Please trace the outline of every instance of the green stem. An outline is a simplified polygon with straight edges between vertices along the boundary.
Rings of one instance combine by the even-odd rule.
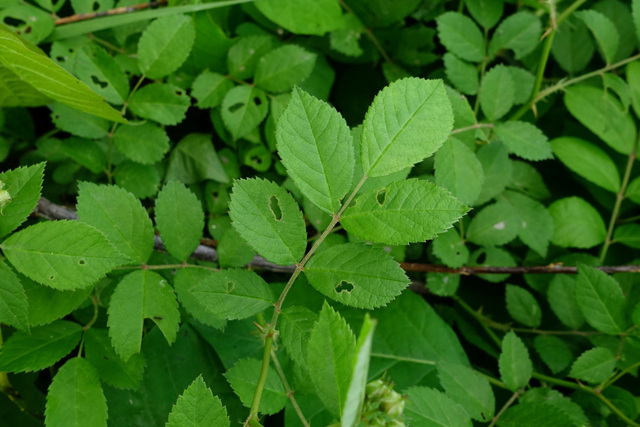
[[[504,404],[500,410],[494,417],[489,425],[489,427],[493,427],[497,423],[499,419],[502,415],[516,400],[520,395],[519,391],[514,393],[513,393],[509,400]]]
[[[483,320],[483,316],[479,313],[473,309],[460,298],[456,294],[452,298],[469,314],[473,317],[479,322],[481,326],[499,348],[501,348],[502,344],[502,340],[495,334]]]
[[[617,374],[603,385],[602,385],[601,389],[603,390],[616,382],[625,375],[632,371],[634,369],[638,367],[640,367],[640,361],[629,366]]]
[[[533,372],[532,377],[544,382],[560,386],[577,390],[582,390],[593,393],[592,389],[586,386],[576,383],[563,380],[535,372]]]
[[[603,333],[599,331],[562,331],[540,330],[534,328],[530,329],[526,328],[519,328],[497,322],[484,316],[480,315],[483,321],[490,327],[494,329],[505,331],[513,331],[522,333],[526,333],[544,335],[564,335],[583,336],[585,337],[595,335],[602,335]]]
[[[502,382],[495,378],[483,372],[476,370],[474,371],[487,379],[490,383],[498,387],[506,390],[510,390],[508,386]]]
[[[369,28],[365,28],[365,32],[368,38],[369,38],[386,62],[393,63],[392,59],[389,56],[373,33]],[[347,4],[343,0],[339,0],[340,5],[343,7],[346,12],[352,15],[358,19],[358,21],[362,22],[360,19]]]
[[[276,354],[272,348],[271,353],[271,359],[282,382],[285,389],[286,393],[290,400],[298,416],[304,427],[310,427],[310,426],[305,417],[294,396],[294,390],[290,386],[288,382],[285,374],[280,364]]]
[[[476,123],[476,124],[452,130],[451,135],[481,128],[493,128],[493,123]]]
[[[635,427],[640,427],[640,425],[629,418],[621,411],[610,401],[604,396],[600,393],[594,393],[594,395],[602,401],[607,406],[622,420],[630,426]]]

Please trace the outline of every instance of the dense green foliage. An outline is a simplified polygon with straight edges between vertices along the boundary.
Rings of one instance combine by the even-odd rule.
[[[0,424],[15,426],[287,426],[640,426],[640,289],[636,275],[640,245],[640,170],[636,164],[640,110],[640,1],[430,0],[278,0],[207,2],[170,0],[161,8],[105,16],[78,16],[67,22],[58,18],[136,5],[136,1],[90,0],[0,1],[0,282]]]

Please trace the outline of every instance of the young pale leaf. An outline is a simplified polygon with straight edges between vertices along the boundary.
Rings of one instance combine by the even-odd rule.
[[[341,223],[345,229],[362,239],[380,243],[404,245],[413,242],[419,242],[434,238],[437,234],[445,231],[456,221],[469,210],[446,190],[426,180],[411,179],[392,183],[379,190],[365,193],[357,197],[354,205],[348,208],[342,216]]]
[[[286,29],[296,34],[316,35],[321,36],[327,32],[339,28],[342,21],[342,12],[338,0],[318,0],[311,2],[300,2],[296,0],[265,0],[256,3],[256,8],[272,21]]]
[[[230,427],[230,421],[226,409],[222,404],[221,400],[210,391],[200,374],[177,400],[170,413],[166,427],[207,427],[211,426],[222,427]]]
[[[616,99],[609,93],[595,87],[578,85],[568,87],[565,91],[564,102],[567,108],[576,119],[599,137],[612,148],[622,154],[629,154],[634,148],[636,140],[636,127],[631,115],[625,113]]]
[[[283,310],[281,314],[280,332],[280,338],[285,349],[290,358],[302,366],[306,366],[306,346],[315,321],[317,320],[317,314],[302,306],[294,306]]]
[[[499,359],[499,369],[501,378],[508,388],[514,392],[521,389],[526,386],[531,378],[533,367],[527,348],[520,338],[512,330],[504,336],[502,343],[502,350]]]
[[[436,364],[439,380],[447,395],[459,404],[466,410],[470,417],[478,421],[485,422],[492,419],[495,409],[495,398],[488,380],[472,369],[468,367],[454,362],[443,360]]]
[[[113,141],[117,149],[128,158],[138,163],[145,164],[152,164],[158,162],[163,159],[164,155],[169,149],[169,139],[165,130],[149,122],[138,125],[123,125],[118,127],[113,137]]]
[[[575,358],[566,342],[556,336],[544,335],[538,335],[534,340],[534,346],[540,357],[549,368],[553,374],[557,374],[568,367]]]
[[[594,10],[582,10],[574,14],[585,23],[592,33],[607,64],[611,64],[616,56],[620,40],[619,34],[613,22],[603,14]]]
[[[261,255],[270,261],[280,265],[295,264],[301,260],[306,249],[306,230],[302,213],[292,196],[285,190],[273,182],[258,178],[236,180],[233,186],[229,211],[234,227],[245,240]]]
[[[509,204],[503,201],[499,201],[483,208],[471,221],[467,234],[467,240],[479,245],[488,246],[503,245],[511,241],[518,235],[522,228],[522,224],[517,210]]]
[[[261,370],[261,361],[257,359],[241,359],[232,368],[228,369],[224,375],[236,394],[247,408],[251,407],[254,393]],[[268,415],[277,413],[284,408],[288,400],[287,395],[281,380],[276,373],[275,369],[271,368],[268,372],[259,409],[259,413]]]
[[[478,92],[479,81],[478,72],[475,66],[460,59],[452,53],[448,52],[443,56],[443,60],[445,67],[445,71],[449,79],[458,90],[468,95],[474,95]]]
[[[514,103],[515,86],[511,74],[506,66],[500,64],[487,71],[482,80],[480,88],[480,107],[487,118],[491,121],[496,121],[506,114],[512,107]]]
[[[614,370],[616,363],[616,357],[608,348],[602,347],[595,347],[581,354],[574,362],[569,373],[571,377],[592,383],[599,383],[610,377]]]
[[[325,212],[336,213],[341,207],[340,201],[349,190],[355,165],[353,145],[351,132],[346,122],[334,108],[299,89],[294,88],[290,102],[278,121],[276,135],[278,152],[289,175],[303,194],[313,203]]]
[[[542,204],[518,192],[510,191],[506,191],[500,196],[499,200],[504,201],[513,207],[517,212],[521,222],[521,227],[518,236],[524,243],[543,257],[546,256],[548,245],[553,235],[554,225],[552,216]]]
[[[346,396],[342,412],[341,427],[355,427],[360,419],[364,401],[369,369],[373,336],[377,321],[371,320],[367,312],[364,318],[362,327],[356,345],[352,376]]]
[[[140,38],[138,46],[138,62],[141,72],[151,79],[157,80],[170,74],[179,68],[189,55],[195,39],[196,31],[192,18],[184,15],[175,14],[157,19],[150,24]]]
[[[41,194],[44,168],[45,163],[40,163],[26,167],[21,167],[0,173],[0,238],[14,230],[24,222],[36,206]]]
[[[167,172],[167,180],[174,178],[186,184],[193,184],[205,180],[212,180],[223,183],[228,183],[230,180],[213,146],[210,135],[192,133],[184,137],[173,150],[170,157]]]
[[[552,310],[564,325],[576,330],[584,324],[585,320],[577,303],[575,290],[577,278],[567,275],[555,275],[552,279],[547,290],[547,295],[549,304]]]
[[[578,197],[570,197],[557,200],[549,206],[549,212],[553,218],[554,226],[554,233],[551,242],[557,246],[564,247],[589,248],[600,244],[604,241],[606,234],[606,230],[604,222],[596,209],[583,199]]]
[[[332,413],[335,417],[340,418],[346,401],[350,381],[353,371],[353,362],[356,351],[356,340],[351,330],[343,318],[325,302],[319,316],[318,320],[312,330],[307,345],[307,364],[310,376],[319,397],[328,411]]]
[[[459,200],[463,203],[470,205],[476,200],[481,191],[484,180],[484,175],[482,167],[474,152],[466,145],[458,140],[454,137],[450,137],[437,152],[435,156],[435,175],[436,183],[446,188]]]
[[[2,371],[13,372],[37,371],[51,366],[71,352],[78,344],[82,335],[82,328],[79,324],[72,322],[59,320],[48,325],[30,329],[30,333],[23,331],[17,331],[4,342],[0,354],[0,367]]]
[[[88,426],[107,427],[107,405],[97,372],[91,363],[80,357],[76,357],[67,361],[58,371],[54,377],[48,390],[45,414],[45,422],[48,427],[83,427]]]
[[[190,293],[195,297],[201,307],[207,312],[218,318],[229,319],[243,319],[263,311],[274,303],[274,297],[270,287],[260,276],[253,272],[239,269],[231,269],[211,273],[190,289]]]
[[[538,303],[532,294],[524,288],[512,285],[506,285],[506,308],[512,318],[522,324],[532,328],[537,328],[541,325],[542,312]]]
[[[491,56],[495,56],[501,49],[510,49],[514,51],[516,59],[521,59],[533,51],[539,42],[542,31],[542,26],[539,18],[533,13],[526,11],[522,11],[511,15],[502,21],[495,31],[493,36],[489,45],[489,52]]]
[[[329,298],[350,306],[361,308],[371,309],[385,305],[401,293],[410,282],[397,262],[387,253],[379,249],[359,244],[347,243],[326,249],[315,254],[305,266],[304,272],[311,285]]]
[[[130,261],[112,246],[102,232],[89,225],[75,221],[56,221],[35,224],[14,234],[2,243],[2,249],[6,257],[17,270],[39,283],[60,290],[70,290],[90,286],[114,268]]]
[[[439,40],[446,48],[450,52],[454,54],[458,57],[467,61],[480,63],[484,58],[485,54],[485,46],[482,34],[474,22],[468,17],[460,13],[454,12],[447,12],[437,17],[437,27]]]
[[[578,270],[578,275],[575,293],[576,300],[587,322],[596,329],[607,334],[619,334],[627,328],[629,323],[626,317],[626,301],[619,284],[614,278],[597,269],[580,264]]]
[[[407,404],[405,412],[411,420],[411,425],[417,427],[435,427],[439,426],[456,427],[472,427],[472,422],[470,416],[464,408],[446,394],[436,389],[425,387],[413,387],[406,391],[408,398]]]
[[[579,138],[571,137],[559,137],[551,141],[553,152],[569,169],[593,183],[616,194],[620,190],[621,180],[619,172],[617,167],[611,158],[602,150],[595,145]]]
[[[139,270],[127,275],[120,281],[112,295],[108,311],[108,319],[107,323],[113,346],[122,359],[126,361],[133,355],[140,352],[144,319],[148,318],[155,322],[167,340],[171,345],[175,340],[179,325],[180,316],[176,299],[172,287],[158,274],[148,270]]]
[[[301,47],[296,45],[286,45],[275,49],[263,56],[258,62],[254,79],[255,85],[269,92],[283,92],[289,90],[295,85],[300,83],[310,75],[315,65],[317,55],[308,51]]]
[[[204,228],[204,213],[200,202],[194,194],[181,183],[175,180],[170,180],[163,188],[158,195],[155,208],[156,225],[161,234],[165,246],[169,252],[180,261],[185,261],[199,244]]]
[[[79,220],[92,226],[103,233],[114,247],[133,262],[138,263],[145,263],[153,250],[154,240],[153,225],[146,211],[138,199],[126,190],[116,186],[99,185],[82,181],[79,185],[77,209]]]
[[[513,163],[509,158],[509,154],[504,145],[499,141],[493,141],[480,147],[476,153],[477,158],[480,162],[484,173],[484,182],[480,194],[476,200],[477,205],[483,204],[501,193],[511,181],[513,168]]]
[[[454,268],[460,267],[466,264],[469,258],[469,251],[457,230],[455,228],[451,228],[446,232],[435,237],[432,242],[433,253],[444,262],[448,266]]]
[[[442,80],[427,80],[416,78],[405,78],[392,83],[377,94],[365,116],[361,140],[361,155],[364,174],[373,177],[384,176],[407,168],[433,154],[444,142],[449,135],[453,125],[453,113]]]
[[[29,328],[28,314],[29,310],[29,303],[22,284],[20,280],[6,264],[3,260],[0,260],[0,322],[18,328],[16,329],[24,330]]]
[[[227,92],[222,103],[221,109],[221,113],[224,124],[231,134],[234,140],[236,140],[249,134],[261,123],[268,113],[268,102],[264,91],[256,87],[240,85],[233,88]]]
[[[234,87],[232,80],[221,74],[215,73],[208,71],[204,71],[193,81],[191,96],[197,100],[197,106],[203,109],[216,107],[221,104],[227,92]]]
[[[116,105],[122,105],[126,99],[129,92],[129,83],[126,76],[114,58],[103,49],[94,43],[83,47],[76,52],[75,57],[75,74],[95,92],[102,96],[109,102]]]
[[[528,122],[514,121],[507,121],[509,122],[499,123],[493,128],[497,138],[509,149],[509,151],[522,158],[533,161],[543,160],[552,158],[552,148],[547,138],[540,129]]]
[[[170,84],[153,83],[143,87],[132,95],[129,106],[131,111],[135,114],[143,118],[152,120],[164,125],[175,125],[184,120],[186,112],[190,104],[190,98],[183,90]]]

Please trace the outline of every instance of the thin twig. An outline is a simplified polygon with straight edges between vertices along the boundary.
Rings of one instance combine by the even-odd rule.
[[[167,0],[156,1],[127,7],[120,7],[104,11],[89,13],[83,13],[72,15],[67,17],[59,18],[54,21],[55,26],[97,18],[107,16],[123,14],[137,11],[149,8],[151,8],[167,4]]]

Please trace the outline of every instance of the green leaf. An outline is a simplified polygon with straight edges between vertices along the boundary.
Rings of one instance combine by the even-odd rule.
[[[542,200],[550,197],[550,193],[541,175],[534,166],[526,162],[516,160],[512,162],[512,174],[511,179],[507,186],[510,188],[517,190],[534,199]]]
[[[500,377],[510,390],[515,391],[519,390],[526,386],[530,381],[533,370],[533,366],[527,349],[524,343],[513,331],[509,331],[503,338],[502,345],[502,349],[499,359],[499,365]]]
[[[175,180],[171,180],[160,191],[156,200],[155,213],[156,225],[161,234],[165,246],[169,252],[180,261],[185,261],[193,252],[199,244],[203,234],[204,224],[204,214],[201,203],[194,194],[181,183]]]
[[[591,182],[616,194],[620,189],[621,183],[620,175],[617,167],[611,158],[602,150],[595,145],[579,138],[571,137],[559,137],[551,141],[554,154],[571,170]]]
[[[517,262],[509,251],[500,247],[492,246],[484,246],[474,251],[471,255],[469,265],[472,266],[492,266],[496,267],[501,266],[513,267],[517,265]],[[509,277],[509,274],[480,274],[477,276],[485,280],[494,283],[499,283],[505,280]]]
[[[59,291],[37,283],[25,277],[20,277],[22,284],[23,284],[29,306],[29,326],[37,326],[47,324],[64,317],[74,310],[84,302],[93,289],[90,287],[73,291]]]
[[[79,185],[77,212],[80,221],[94,227],[105,235],[111,244],[122,254],[133,262],[144,263],[148,260],[153,250],[154,240],[153,225],[145,209],[137,198],[122,188],[115,186],[99,185],[82,181]]]
[[[484,175],[481,164],[472,150],[466,145],[458,140],[454,137],[450,137],[437,152],[435,156],[435,175],[436,183],[451,191],[452,195],[465,204],[470,205],[476,200],[481,191],[484,180]]]
[[[356,198],[355,204],[346,210],[342,216],[341,223],[346,230],[365,240],[389,244],[405,244],[427,240],[434,238],[437,234],[445,231],[469,209],[452,196],[447,190],[425,180],[412,179],[394,182],[380,189],[362,194]]]
[[[470,18],[460,13],[454,12],[447,12],[436,18],[437,24],[438,36],[441,42],[446,48],[450,52],[454,54],[458,57],[467,61],[480,63],[484,58],[485,54],[485,45],[481,31]]]
[[[172,73],[179,68],[188,57],[194,42],[196,33],[192,18],[184,15],[176,14],[157,19],[150,24],[140,38],[138,46],[138,62],[141,72],[151,79],[159,79]]]
[[[367,312],[365,315],[358,339],[356,344],[353,370],[351,379],[342,411],[341,424],[342,427],[352,427],[356,426],[359,420],[364,403],[369,367],[372,343],[376,322],[375,320],[371,320]]]
[[[176,340],[180,316],[176,299],[172,287],[158,274],[148,270],[139,270],[128,274],[120,281],[112,295],[109,306],[107,323],[113,346],[122,359],[126,362],[133,355],[140,352],[144,319],[149,318],[156,324],[170,344]]]
[[[485,29],[489,29],[495,26],[499,21],[503,12],[503,0],[478,0],[474,1],[466,1],[465,4],[473,18]]]
[[[540,203],[520,193],[512,191],[505,191],[499,199],[507,202],[516,210],[521,222],[521,227],[518,236],[524,243],[538,253],[541,257],[546,257],[548,245],[553,235],[554,225],[553,218],[546,208]]]
[[[214,316],[205,310],[200,303],[191,292],[195,286],[208,278],[210,272],[204,269],[192,268],[185,268],[178,271],[174,280],[174,288],[181,305],[185,310],[199,322],[205,325],[217,328],[223,328],[226,320],[221,319]]]
[[[18,328],[16,329],[24,330],[29,328],[29,322],[28,318],[29,306],[27,296],[20,280],[6,264],[3,260],[0,260],[0,322]]]
[[[268,102],[264,91],[256,87],[243,85],[237,86],[228,91],[222,103],[221,110],[222,118],[225,125],[231,134],[234,140],[247,136],[250,133],[263,121],[268,112]]]
[[[166,427],[206,427],[211,426],[226,427],[230,427],[230,422],[227,412],[220,399],[211,392],[200,374],[178,399],[170,412],[168,421]]]
[[[621,243],[627,246],[638,249],[640,248],[640,225],[636,224],[625,224],[616,227],[614,233],[614,242]]]
[[[184,120],[186,112],[190,104],[190,98],[183,90],[170,84],[153,83],[143,87],[133,94],[129,105],[131,112],[143,118],[153,120],[164,125],[175,125]]]
[[[411,420],[411,425],[415,427],[437,427],[441,426],[454,427],[470,427],[473,425],[470,416],[463,407],[443,392],[433,388],[423,387],[413,387],[405,392],[408,396],[407,406],[404,411]]]
[[[630,92],[632,103],[633,108],[636,116],[640,115],[640,62],[635,61],[628,64],[626,68],[626,77]]]
[[[138,163],[145,164],[152,164],[158,162],[163,159],[164,155],[169,149],[169,139],[165,130],[149,122],[138,125],[123,125],[118,127],[113,137],[113,141],[117,149],[128,158]]]
[[[592,33],[607,64],[612,64],[618,49],[620,38],[617,29],[611,20],[601,13],[594,10],[577,11],[575,15],[585,23]]]
[[[243,359],[238,362],[224,374],[236,394],[247,408],[251,407],[254,393],[261,370],[261,361],[257,359]],[[280,412],[286,405],[288,398],[282,382],[273,368],[271,368],[267,375],[259,408],[259,413],[268,415]]]
[[[510,121],[503,123],[499,123],[493,128],[496,136],[509,150],[509,151],[522,158],[533,161],[543,160],[552,158],[552,148],[547,138],[539,128],[527,122],[515,121]]]
[[[614,370],[616,363],[616,357],[608,348],[600,347],[596,347],[582,353],[573,363],[569,375],[574,378],[592,383],[599,383],[610,377]]]
[[[80,111],[73,107],[61,102],[52,103],[51,110],[52,110],[51,117],[52,122],[60,129],[75,135],[86,138],[95,139],[104,138],[108,136],[108,131],[110,124],[108,120],[101,117]]]
[[[600,244],[604,241],[606,234],[606,230],[604,222],[596,209],[583,199],[578,197],[570,197],[557,200],[549,206],[549,212],[553,218],[554,224],[554,233],[551,242],[557,246],[564,247],[589,248]]]
[[[631,200],[637,204],[640,204],[640,177],[637,177],[637,178],[631,181],[626,190],[625,195],[627,197]]]
[[[535,79],[534,75],[526,69],[514,66],[506,66],[511,75],[514,85],[515,90],[514,97],[514,104],[518,105],[523,104],[528,101],[533,90]]]
[[[427,273],[426,287],[434,294],[440,296],[452,296],[456,294],[460,284],[460,275],[456,274],[442,273]]]
[[[621,154],[628,154],[633,150],[636,140],[636,127],[631,116],[625,113],[617,100],[609,93],[595,87],[578,85],[565,88],[564,103],[572,115],[581,123],[599,137],[612,148]]]
[[[17,270],[39,283],[61,290],[69,290],[88,287],[93,284],[114,268],[129,261],[115,249],[101,232],[89,225],[75,221],[40,222],[14,234],[2,243],[2,249],[6,257]]]
[[[566,342],[557,336],[543,335],[537,335],[534,340],[534,346],[543,361],[549,368],[553,374],[557,374],[565,369],[570,365],[574,358],[570,349]]]
[[[66,362],[55,375],[47,393],[47,401],[45,415],[45,422],[48,427],[74,427],[91,426],[102,427],[107,425],[107,403],[96,371],[92,364],[79,356]]]
[[[116,185],[129,191],[139,198],[142,199],[150,197],[157,193],[161,182],[161,178],[158,169],[152,165],[144,165],[131,161],[125,160],[116,167],[113,173]]]
[[[538,303],[532,294],[524,288],[512,285],[506,285],[506,308],[512,318],[523,325],[533,328],[539,327],[541,323],[542,312]]]
[[[503,201],[498,202],[485,207],[472,219],[467,232],[467,240],[479,245],[490,246],[497,246],[506,244],[515,238],[520,232],[522,228],[522,224],[517,210],[511,205]]]
[[[472,95],[477,94],[479,83],[478,71],[476,69],[475,65],[471,64],[460,59],[452,53],[448,52],[443,56],[443,60],[445,67],[445,71],[448,78],[458,90],[465,94]]]
[[[353,142],[350,130],[346,122],[334,108],[299,89],[295,88],[292,93],[292,98],[277,124],[276,136],[278,152],[289,175],[303,194],[313,203],[327,213],[336,213],[342,206],[340,201],[346,194],[350,187],[355,166]]]
[[[57,65],[41,52],[38,48],[23,40],[4,27],[0,26],[0,63],[10,70],[23,81],[51,99],[62,102],[71,107],[109,120],[122,123],[126,121],[119,112],[110,107],[101,97],[90,90],[87,86]]]
[[[307,345],[307,364],[310,376],[316,390],[317,395],[324,404],[326,409],[336,417],[340,418],[346,401],[350,381],[353,371],[353,361],[356,354],[356,340],[351,330],[343,318],[325,302],[319,314],[318,320],[312,330]]]
[[[602,332],[609,334],[619,334],[628,328],[629,323],[626,317],[626,301],[619,284],[614,278],[599,270],[580,264],[578,270],[578,275],[575,294],[578,305],[588,324]]]
[[[243,319],[263,311],[274,304],[275,299],[269,285],[258,275],[254,272],[238,269],[230,269],[210,273],[189,290],[204,310],[215,317],[223,319]]]
[[[492,68],[486,72],[482,80],[480,88],[480,107],[487,118],[491,121],[496,121],[506,114],[510,110],[514,104],[515,100],[514,96],[515,92],[515,87],[512,76],[507,67],[501,64]]]
[[[251,262],[256,254],[252,247],[243,239],[235,229],[231,228],[223,236],[218,242],[217,248],[218,262],[221,267],[243,267]]]
[[[342,15],[341,8],[337,0],[319,0],[311,2],[301,2],[293,0],[264,0],[255,4],[258,10],[264,14],[267,18],[286,29],[296,34],[316,35],[321,36],[327,32],[339,28],[342,21]]]
[[[32,107],[46,105],[52,102],[52,100],[39,92],[37,89],[20,79],[21,78],[0,62],[0,106],[5,107]]]
[[[411,166],[434,153],[444,142],[449,135],[453,125],[453,114],[442,80],[425,80],[417,78],[406,78],[393,82],[378,93],[365,116],[362,133],[361,148],[362,167],[365,175],[373,177],[384,176]],[[388,111],[395,111],[391,116]]]
[[[564,325],[577,330],[584,324],[585,320],[577,303],[575,293],[576,282],[577,278],[566,275],[556,275],[552,278],[547,291],[547,295],[549,304],[552,310]]]
[[[191,96],[197,100],[197,106],[203,109],[216,107],[221,104],[226,94],[234,85],[230,79],[220,74],[208,71],[204,71],[193,81]]]
[[[75,74],[96,93],[104,97],[109,103],[117,105],[122,105],[125,101],[129,93],[129,83],[127,77],[114,58],[103,49],[95,44],[90,44],[79,49],[75,55]]]
[[[105,153],[102,149],[96,142],[82,138],[72,137],[61,142],[60,147],[61,151],[78,163],[96,174],[102,173],[106,168],[107,161]]]
[[[276,48],[260,58],[258,62],[254,78],[255,85],[269,92],[283,92],[289,90],[295,85],[300,83],[310,75],[315,65],[317,55],[306,50],[299,46],[291,44]]]
[[[294,306],[283,310],[281,314],[280,331],[280,339],[287,353],[291,359],[302,366],[306,366],[306,346],[315,321],[317,320],[317,314],[302,306]]]
[[[455,228],[451,228],[446,232],[435,237],[432,242],[433,253],[445,263],[448,267],[457,268],[467,264],[469,257],[469,250],[466,246],[464,241],[458,232]]]
[[[302,213],[291,195],[275,183],[259,178],[235,180],[232,190],[229,212],[234,227],[245,240],[262,256],[270,261],[280,265],[294,264],[300,261],[304,255],[307,246],[305,225]]]
[[[495,56],[501,49],[510,49],[514,51],[516,59],[522,59],[534,50],[539,42],[542,31],[542,26],[540,20],[535,14],[528,11],[520,11],[505,18],[496,29],[489,45],[489,52],[491,56]]]
[[[228,50],[227,63],[230,75],[238,79],[248,79],[253,77],[259,60],[263,56],[272,50],[274,43],[273,37],[266,35],[259,35],[255,36],[250,36],[240,37],[238,41]]]
[[[0,367],[2,371],[13,372],[37,371],[49,367],[70,353],[79,344],[82,334],[82,327],[75,322],[59,320],[45,326],[32,328],[30,332],[19,331],[10,336],[3,344],[0,354]]]
[[[535,427],[539,426],[570,427],[581,424],[574,424],[566,412],[559,408],[555,407],[552,403],[545,401],[533,402],[520,403],[507,409],[503,414],[497,424],[500,427]]]
[[[210,135],[192,133],[184,137],[173,150],[170,157],[166,180],[174,178],[186,184],[193,184],[200,181],[207,180],[213,180],[219,182],[226,183],[231,182],[213,146]]]
[[[401,293],[408,285],[409,281],[397,262],[387,253],[379,249],[359,244],[348,243],[331,247],[315,254],[305,266],[304,272],[311,285],[326,296],[341,303],[354,307],[371,309],[385,305]]]
[[[476,153],[477,158],[480,162],[484,173],[484,182],[480,194],[476,200],[476,204],[480,205],[490,200],[501,193],[511,181],[513,168],[513,163],[509,158],[508,152],[504,145],[499,141],[493,141],[489,143],[481,146]]]
[[[35,208],[40,197],[42,189],[43,174],[45,163],[40,163],[26,167],[21,167],[0,173],[0,195],[3,199],[0,203],[0,238],[14,230],[23,223]]]
[[[42,42],[52,31],[55,24],[51,15],[38,8],[28,4],[21,4],[17,2],[14,6],[9,3],[4,2],[2,11],[0,9],[0,20],[7,29],[11,29],[14,33],[19,34],[27,41],[34,44]]]
[[[563,70],[569,73],[574,73],[583,69],[587,66],[591,59],[595,50],[594,45],[589,35],[588,29],[584,22],[571,14],[567,19],[563,21],[556,32],[553,42],[551,50],[554,59]]]
[[[447,395],[464,408],[472,419],[479,421],[486,422],[492,419],[495,409],[495,398],[488,380],[472,369],[466,366],[454,362],[443,360],[436,364],[439,380]]]

